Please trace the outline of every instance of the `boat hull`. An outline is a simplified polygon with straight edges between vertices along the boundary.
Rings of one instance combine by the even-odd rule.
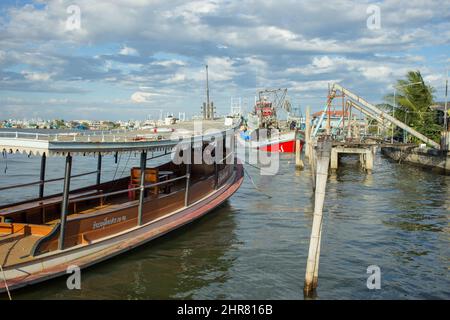
[[[295,132],[281,133],[276,139],[272,139],[260,141],[245,141],[242,137],[238,135],[238,140],[241,145],[255,149],[270,152],[291,153],[295,152],[296,145],[295,140]],[[304,140],[300,140],[300,152],[303,150]]]
[[[113,257],[137,247],[200,218],[217,207],[234,194],[239,188],[243,181],[243,171],[242,164],[238,164],[230,178],[218,189],[190,205],[175,212],[162,217],[157,220],[112,236],[96,241],[91,244],[78,246],[62,251],[43,255],[30,262],[14,266],[9,268],[5,268],[4,272],[9,291],[68,274],[67,269],[73,265],[83,269]],[[0,292],[6,291],[5,282],[0,274]]]
[[[295,140],[289,140],[287,141],[283,141],[271,143],[269,143],[266,145],[261,146],[259,149],[264,151],[273,152],[291,153],[295,152]]]

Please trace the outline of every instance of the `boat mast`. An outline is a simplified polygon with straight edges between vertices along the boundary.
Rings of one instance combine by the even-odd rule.
[[[207,118],[209,119],[211,116],[210,104],[209,89],[209,84],[208,69],[208,65],[206,65],[206,87],[207,111]]]

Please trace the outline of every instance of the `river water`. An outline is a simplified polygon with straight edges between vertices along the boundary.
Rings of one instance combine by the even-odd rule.
[[[82,271],[82,290],[67,290],[65,277],[11,293],[14,299],[303,299],[303,283],[312,221],[313,197],[309,167],[299,173],[295,171],[293,155],[283,154],[280,160],[280,170],[276,176],[260,176],[257,169],[246,165],[248,175],[239,191],[222,206],[198,221],[135,250]],[[343,159],[342,168],[329,176],[324,212],[324,219],[317,299],[450,299],[450,176],[439,175],[411,166],[398,164],[376,154],[373,174],[367,174],[359,168],[356,158],[348,157]],[[9,155],[0,162],[0,186],[37,180],[39,171],[39,158],[22,155]],[[104,157],[104,180],[128,174],[128,167],[138,164],[139,156],[123,154],[117,167],[113,157]],[[0,193],[0,203],[10,202],[35,195],[37,190],[36,186]],[[367,267],[375,264],[381,268],[381,290],[369,290],[366,285]],[[96,160],[91,157],[74,157],[74,174],[95,170]],[[64,162],[63,158],[48,158],[48,178],[62,176]],[[73,187],[95,183],[95,175],[75,179]],[[61,183],[53,183],[47,187],[46,192],[61,192]]]

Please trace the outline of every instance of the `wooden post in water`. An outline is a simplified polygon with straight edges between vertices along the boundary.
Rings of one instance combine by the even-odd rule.
[[[313,146],[310,147],[311,156],[310,161],[311,170],[312,184],[312,188],[314,192],[316,185],[316,164],[315,160],[316,156],[315,152],[316,152]]]
[[[331,141],[327,139],[318,143],[316,154],[317,171],[315,185],[315,200],[313,220],[306,270],[304,288],[304,294],[308,297],[312,295],[317,286],[318,280],[318,272],[320,252],[321,233],[322,223],[322,214],[325,197],[326,184],[328,175],[328,171],[330,160],[331,146]]]
[[[301,140],[299,136],[298,129],[297,129],[295,133],[295,159],[296,169],[299,170],[303,170],[304,166],[304,164],[301,158]]]
[[[311,135],[311,127],[310,110],[310,106],[307,106],[306,110],[305,121],[305,147],[305,156],[309,158],[310,156],[310,151],[309,147]]]
[[[373,148],[370,148],[366,150],[365,157],[365,168],[366,172],[371,173],[373,169],[374,157],[374,152]]]

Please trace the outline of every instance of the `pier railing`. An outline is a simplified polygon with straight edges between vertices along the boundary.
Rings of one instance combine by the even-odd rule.
[[[126,142],[144,140],[156,140],[160,134],[156,133],[145,133],[139,134],[134,130],[118,130],[100,131],[78,132],[41,133],[39,132],[13,131],[0,131],[0,137],[16,139],[25,139],[45,141],[63,141],[86,142]]]

